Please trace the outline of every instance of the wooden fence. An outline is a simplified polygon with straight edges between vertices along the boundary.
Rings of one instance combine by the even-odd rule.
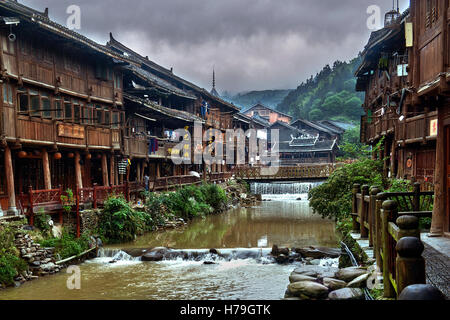
[[[373,247],[377,265],[383,273],[384,297],[397,297],[407,285],[419,283],[425,283],[425,276],[424,261],[421,255],[423,251],[423,245],[420,240],[419,217],[431,217],[434,193],[430,191],[420,191],[420,183],[415,183],[413,192],[403,192],[383,193],[376,185],[370,188],[366,185],[362,186],[355,184],[353,188],[352,214],[353,220],[353,232],[359,232],[362,239],[369,239],[369,246]]]

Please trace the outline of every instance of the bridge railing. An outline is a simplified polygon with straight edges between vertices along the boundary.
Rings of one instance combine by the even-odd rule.
[[[400,192],[384,193],[377,187],[361,186],[357,183],[353,187],[352,215],[353,221],[353,232],[359,232],[361,239],[369,239],[369,246],[373,248],[376,263],[383,275],[384,297],[397,297],[405,287],[411,284],[424,283],[425,279],[425,271],[422,255],[423,247],[420,238],[419,217],[431,217],[434,193],[429,191],[421,192],[419,183],[415,183],[413,192]]]
[[[285,167],[287,166],[279,167],[277,172],[274,174],[264,174],[264,170],[261,170],[265,167],[247,167],[238,167],[234,169],[234,173],[237,178],[248,180],[268,180],[291,179],[305,179],[309,178],[313,179],[322,178],[328,178],[338,166],[337,164],[313,164],[293,166]]]

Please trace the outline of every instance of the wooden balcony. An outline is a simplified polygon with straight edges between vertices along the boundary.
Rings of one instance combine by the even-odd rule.
[[[48,145],[55,143],[60,146],[100,149],[120,149],[121,142],[119,129],[113,129],[105,127],[96,127],[79,124],[66,123],[62,122],[37,118],[23,117],[19,116],[17,120],[16,135],[22,143]]]
[[[382,116],[376,117],[372,117],[372,123],[366,123],[362,125],[362,130],[364,130],[363,135],[365,138],[363,142],[372,142],[390,133],[395,132],[395,127],[398,120],[398,115],[392,112],[388,112]]]
[[[134,158],[159,158],[163,159],[167,158],[171,156],[171,149],[178,143],[168,141],[166,140],[158,139],[158,150],[154,152],[150,153],[149,150],[149,138],[141,136],[134,137],[124,137],[124,148],[125,154],[130,156]]]
[[[424,114],[403,120],[402,122],[398,122],[395,136],[397,141],[401,141],[407,144],[410,143],[425,142],[429,140],[434,140],[436,137],[436,131],[433,130],[433,125],[437,125],[437,112],[432,112],[430,113]]]

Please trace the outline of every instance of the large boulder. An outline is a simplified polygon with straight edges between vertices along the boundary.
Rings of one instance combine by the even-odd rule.
[[[329,292],[328,288],[323,285],[316,282],[310,281],[299,281],[301,282],[296,282],[289,284],[288,288],[292,295],[303,298],[301,297],[305,296],[311,298],[318,299],[325,298]]]
[[[329,293],[328,298],[331,300],[360,300],[364,299],[364,293],[362,289],[356,288],[343,288],[331,292]]]
[[[344,288],[347,286],[347,283],[344,281],[332,278],[323,278],[323,284],[331,290],[333,291],[336,290]]]
[[[340,256],[341,254],[341,249],[332,248],[320,247],[315,247],[309,246],[311,247],[299,248],[295,248],[296,252],[302,254],[303,257],[310,257],[315,259],[332,258],[336,258]]]
[[[299,274],[293,273],[292,273],[289,278],[290,283],[305,281],[314,281],[317,280],[313,277]]]
[[[366,287],[367,283],[367,279],[369,278],[369,273],[366,273],[354,279],[349,283],[348,283],[347,287],[352,288],[362,288]]]
[[[367,270],[363,268],[357,267],[347,267],[349,268],[344,268],[339,270],[336,274],[336,278],[344,281],[349,282],[358,277],[367,273]]]
[[[334,267],[326,267],[314,265],[304,265],[295,269],[294,269],[293,273],[309,276],[311,277],[324,278],[326,277],[331,278],[335,277],[336,271],[337,273],[339,269]]]

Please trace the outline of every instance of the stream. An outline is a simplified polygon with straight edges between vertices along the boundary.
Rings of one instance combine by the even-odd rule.
[[[312,214],[305,194],[292,194],[271,196],[266,194],[262,198],[269,201],[264,201],[252,208],[236,208],[222,214],[196,219],[184,227],[174,230],[166,230],[150,233],[137,238],[134,242],[104,248],[98,258],[87,261],[79,266],[81,273],[81,289],[68,290],[66,283],[70,275],[64,270],[58,274],[27,282],[18,288],[11,288],[0,291],[0,299],[76,300],[83,299],[174,299],[203,300],[208,299],[253,300],[282,299],[289,281],[289,275],[296,266],[295,264],[280,265],[273,263],[269,255],[273,244],[283,247],[299,247],[310,246],[339,247],[333,222]],[[185,259],[178,257],[157,262],[144,262],[130,256],[123,251],[135,248],[151,248],[153,247],[166,247],[206,253],[199,257]],[[228,257],[214,260],[214,264],[204,264],[212,258],[207,253],[209,248],[214,248]],[[118,262],[110,263],[114,259]]]

